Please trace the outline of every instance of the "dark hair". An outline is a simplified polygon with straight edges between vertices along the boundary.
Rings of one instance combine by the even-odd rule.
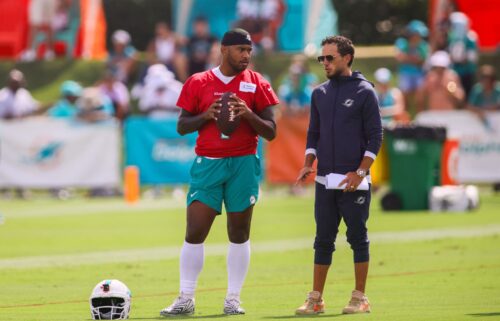
[[[352,57],[348,64],[349,68],[352,64],[354,59],[354,53],[355,51],[354,46],[351,40],[343,36],[329,36],[325,38],[324,38],[321,43],[321,47],[327,44],[333,44],[337,45],[338,51],[339,52],[341,56],[346,56],[344,55],[350,54]]]

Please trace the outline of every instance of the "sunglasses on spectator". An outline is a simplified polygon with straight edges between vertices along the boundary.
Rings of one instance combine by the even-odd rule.
[[[325,60],[325,58],[327,62],[332,62],[336,57],[337,56],[327,55],[325,56],[318,56],[317,59],[319,63],[323,63]]]

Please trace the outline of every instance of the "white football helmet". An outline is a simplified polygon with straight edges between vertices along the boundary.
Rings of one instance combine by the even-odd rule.
[[[131,292],[125,284],[118,280],[112,279],[114,280],[104,280],[100,282],[95,286],[89,299],[92,318],[95,320],[115,320],[128,319],[131,307]]]

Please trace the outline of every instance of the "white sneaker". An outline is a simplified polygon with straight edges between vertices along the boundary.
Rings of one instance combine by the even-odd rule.
[[[343,314],[368,313],[372,312],[371,311],[370,303],[368,299],[365,294],[359,291],[355,290],[352,292],[352,296],[347,306],[344,307],[342,311]]]
[[[314,315],[322,313],[324,313],[325,305],[324,301],[321,296],[321,293],[317,291],[312,291],[308,293],[307,298],[304,303],[298,308],[295,310],[296,315]]]
[[[245,314],[245,310],[240,306],[241,304],[239,298],[233,297],[226,297],[224,303],[224,308],[223,310],[224,314],[229,315],[236,315]]]
[[[183,316],[190,315],[194,314],[195,308],[195,302],[194,298],[185,296],[182,292],[174,301],[169,307],[167,307],[160,311],[160,315],[165,317],[176,316]]]

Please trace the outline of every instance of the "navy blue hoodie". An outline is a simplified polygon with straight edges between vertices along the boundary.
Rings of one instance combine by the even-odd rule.
[[[351,76],[342,76],[333,78],[321,84],[313,91],[311,104],[310,121],[307,139],[307,149],[315,149],[318,162],[317,174],[323,176],[333,172],[341,174],[357,170],[366,151],[377,155],[382,141],[382,128],[377,96],[371,83],[359,72],[354,71]]]

